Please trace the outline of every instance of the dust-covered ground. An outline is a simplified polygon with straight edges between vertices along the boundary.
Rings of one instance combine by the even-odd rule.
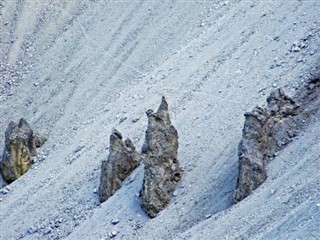
[[[47,134],[50,138],[40,150],[36,162],[26,174],[1,190],[0,235],[2,239],[126,239],[320,239],[320,113],[316,113],[297,138],[268,165],[268,180],[249,197],[235,205],[231,204],[238,173],[237,151],[244,119],[243,114],[264,103],[270,91],[282,86],[289,95],[308,79],[319,73],[320,31],[320,4],[319,0],[303,1],[174,1],[32,0],[19,1],[3,0],[0,4],[1,21],[0,42],[1,71],[0,96],[0,151],[4,146],[4,131],[11,120],[17,121],[22,117],[26,118],[33,129]],[[121,189],[107,201],[100,205],[97,193],[99,183],[101,161],[108,157],[109,136],[114,126],[125,136],[132,139],[138,150],[142,145],[147,124],[146,109],[159,107],[162,94],[166,96],[173,124],[179,132],[179,160],[184,174],[169,206],[153,219],[149,219],[140,208],[138,196],[143,177],[143,166],[139,167],[126,181]],[[112,224],[112,220],[119,220],[118,224]]]

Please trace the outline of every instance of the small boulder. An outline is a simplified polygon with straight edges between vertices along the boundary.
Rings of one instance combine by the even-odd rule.
[[[36,148],[40,148],[47,140],[47,137],[44,135],[40,133],[34,133],[33,138],[34,143]]]
[[[140,162],[140,157],[133,144],[130,139],[127,139],[123,142],[121,134],[114,128],[110,137],[110,147],[108,160],[102,162],[101,175],[100,179],[99,194],[100,202],[104,202],[118,190],[122,186],[122,181],[126,179],[138,166]]]
[[[36,148],[42,145],[45,141],[44,137],[39,138],[40,134],[36,136],[34,135],[32,130],[25,119],[21,118],[18,124],[12,121],[9,124],[7,129],[5,133],[5,146],[0,164],[0,170],[3,177],[6,182],[10,183],[14,181],[22,175],[30,168],[31,162],[31,157],[36,156],[37,154]]]
[[[143,185],[142,189],[140,193],[141,197],[141,203],[142,207],[149,216],[153,218],[169,204],[171,198],[177,184],[181,177],[181,171],[179,167],[179,163],[177,158],[178,142],[178,133],[171,123],[168,110],[168,105],[164,97],[162,97],[162,101],[160,106],[156,113],[149,109],[146,113],[148,118],[148,127],[146,132],[145,141],[142,148],[142,152],[144,160],[144,171],[145,169]]]

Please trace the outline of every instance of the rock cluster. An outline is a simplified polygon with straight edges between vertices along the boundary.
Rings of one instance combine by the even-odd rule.
[[[234,197],[235,202],[239,202],[250,194],[266,180],[267,176],[266,166],[269,161],[275,156],[276,152],[285,147],[297,134],[312,114],[320,109],[320,79],[315,79],[308,82],[304,86],[300,88],[296,95],[292,98],[288,97],[281,88],[276,90],[267,98],[267,107],[255,107],[252,112],[245,113],[245,121],[243,129],[242,138],[240,142],[238,151],[239,165],[239,175],[235,192]]]
[[[162,101],[160,106],[156,113],[151,110],[146,111],[148,119],[148,127],[146,132],[145,141],[142,148],[142,152],[144,160],[144,171],[145,169],[143,187],[141,191],[141,206],[150,217],[154,217],[167,206],[175,189],[177,182],[180,180],[181,174],[177,158],[178,142],[178,133],[171,123],[168,110],[168,105],[164,97],[162,97]]]
[[[110,137],[110,147],[108,160],[102,162],[101,175],[100,181],[99,192],[100,202],[104,202],[111,196],[115,193],[114,192],[120,188],[123,180],[129,176],[133,170],[137,168],[140,162],[140,155],[139,155],[130,139],[127,139],[123,142],[121,134],[114,128]]]
[[[32,162],[32,157],[37,155],[36,148],[42,146],[47,139],[43,135],[39,134],[34,134],[32,130],[25,119],[21,118],[18,124],[12,121],[9,124],[6,130],[5,135],[5,146],[0,164],[0,171],[3,177],[6,182],[10,183],[14,181],[22,175],[29,169]]]
[[[162,101],[159,108],[156,113],[151,110],[146,111],[148,119],[148,127],[146,133],[145,141],[143,145],[141,154],[138,153],[131,141],[127,139],[123,142],[121,133],[113,129],[110,139],[110,147],[108,160],[102,162],[102,166],[101,173],[99,191],[100,202],[104,202],[120,188],[123,180],[129,176],[133,170],[139,166],[141,157],[143,158],[144,166],[144,179],[142,189],[140,193],[141,197],[141,206],[150,217],[155,217],[159,211],[163,210],[168,204],[175,189],[177,182],[180,180],[181,174],[177,158],[178,142],[178,133],[171,123],[168,110],[168,104],[163,96]]]

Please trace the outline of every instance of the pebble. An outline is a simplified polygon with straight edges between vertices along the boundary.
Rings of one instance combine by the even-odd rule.
[[[297,63],[299,63],[303,62],[304,64],[305,60],[303,58],[299,58],[298,60],[297,58]]]
[[[110,222],[114,225],[115,225],[119,223],[121,221],[118,219],[114,219]]]
[[[52,228],[50,227],[49,227],[45,229],[44,233],[45,235],[51,233],[52,232]]]
[[[278,36],[277,36],[273,38],[273,41],[279,41],[280,37]]]
[[[4,194],[8,194],[10,192],[4,188],[4,189],[1,190],[1,193]]]
[[[27,232],[30,234],[32,234],[37,231],[32,227],[29,227]]]
[[[208,219],[212,217],[212,214],[209,214],[204,217],[207,219]]]
[[[317,203],[316,206],[319,207],[320,207],[320,203]]]
[[[301,50],[301,48],[297,46],[293,46],[292,49],[293,52],[300,52]]]
[[[2,189],[1,188],[1,193],[5,195],[6,194],[8,194],[11,190],[11,188],[7,186],[5,187]]]
[[[121,119],[120,117],[119,124],[120,124],[126,120],[128,118],[126,117],[122,117]]]
[[[132,119],[132,123],[135,123],[139,121],[141,119],[138,117],[136,117]]]
[[[111,231],[113,232],[109,233],[109,237],[111,238],[115,238],[113,237],[117,236],[118,232],[116,231]]]

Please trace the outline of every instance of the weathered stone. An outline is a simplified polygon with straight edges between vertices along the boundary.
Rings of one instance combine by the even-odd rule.
[[[21,118],[18,124],[17,124],[12,121],[9,124],[7,129],[5,133],[5,146],[1,162],[0,163],[0,170],[3,177],[5,181],[9,183],[15,180],[26,172],[29,168],[31,164],[31,156],[36,156],[36,149],[33,138],[33,131],[29,126],[25,119]]]
[[[33,140],[36,148],[38,148],[42,146],[47,140],[47,137],[44,135],[39,133],[35,133],[33,136]]]
[[[162,210],[166,207],[170,200],[177,184],[181,177],[181,173],[177,157],[178,143],[178,133],[171,123],[168,110],[168,105],[164,97],[162,97],[162,101],[160,106],[156,113],[149,109],[146,113],[148,117],[148,127],[146,132],[145,141],[142,148],[142,152],[144,157],[144,167],[145,171],[143,185],[140,195],[141,195],[141,206],[150,217],[154,217]]]
[[[250,113],[245,113],[245,120],[242,137],[239,146],[238,154],[239,160],[239,175],[234,198],[236,202],[240,201],[249,195],[267,179],[266,165],[274,155],[281,147],[278,143],[279,138],[284,138],[287,136],[286,132],[281,131],[281,129],[289,130],[282,126],[285,119],[298,114],[300,109],[299,105],[292,99],[286,95],[284,93],[281,89],[277,89],[268,97],[267,102],[268,103],[267,108],[257,107]],[[281,132],[277,138],[276,135],[280,132]]]
[[[266,166],[269,161],[273,158],[278,151],[285,147],[305,124],[307,119],[314,113],[319,110],[320,104],[320,79],[315,79],[310,81],[299,89],[293,98],[288,97],[281,88],[276,90],[267,98],[267,108],[257,107],[251,112],[245,114],[245,121],[241,140],[239,146],[238,154],[239,162],[239,175],[234,196],[235,202],[239,202],[250,194],[265,181],[267,177]]]
[[[235,202],[240,201],[251,193],[255,189],[263,183],[267,177],[266,169],[265,167],[264,152],[266,145],[266,141],[267,139],[262,131],[267,121],[268,117],[268,114],[265,108],[256,107],[251,113],[245,113],[245,121],[243,130],[242,139],[240,142],[238,150],[239,164],[239,173],[236,191],[235,194]]]
[[[9,124],[7,129],[5,133],[5,146],[0,164],[0,170],[4,180],[9,183],[10,183],[18,178],[22,175],[29,169],[32,162],[31,158],[37,155],[36,148],[42,146],[47,139],[45,136],[40,134],[41,133],[34,134],[32,130],[25,119],[21,118],[18,124],[12,121]]]
[[[126,139],[123,143],[122,139],[122,135],[114,128],[110,137],[110,147],[108,160],[102,162],[102,165],[100,181],[99,192],[100,202],[104,202],[118,190],[121,186],[124,179],[129,176],[134,169],[136,169],[140,162],[140,157],[133,144],[130,139]]]

